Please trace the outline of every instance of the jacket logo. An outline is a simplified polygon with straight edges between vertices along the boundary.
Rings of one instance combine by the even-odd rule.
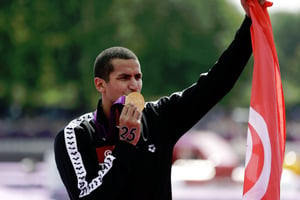
[[[148,151],[150,152],[155,153],[156,149],[155,145],[154,144],[150,144],[149,146],[148,144]]]
[[[104,152],[104,157],[105,157],[112,154],[112,151],[109,149]]]
[[[98,163],[103,163],[105,158],[109,155],[111,155],[113,150],[115,146],[113,145],[111,146],[104,146],[96,148],[96,150],[98,158]]]

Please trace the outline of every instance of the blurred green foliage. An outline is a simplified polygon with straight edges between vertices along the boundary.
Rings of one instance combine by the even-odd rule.
[[[184,88],[196,81],[200,73],[208,70],[231,41],[236,31],[243,19],[243,15],[226,1],[220,0],[205,1],[191,0],[170,0],[166,1],[152,0],[118,0],[104,1],[92,0],[78,1],[68,0],[62,1],[54,0],[50,1],[30,0],[0,0],[0,110],[15,105],[23,108],[56,107],[71,109],[90,109],[95,108],[99,95],[94,88],[92,71],[94,59],[100,51],[111,46],[125,46],[131,49],[138,55],[142,67],[144,83],[143,93],[148,100],[161,95],[166,95]],[[274,33],[280,61],[286,96],[287,105],[299,104],[300,91],[296,88],[299,84],[300,39],[299,34],[300,20],[299,15],[280,13],[271,17],[274,24]],[[221,102],[228,106],[232,105],[247,106],[250,100],[252,72],[251,65],[245,71],[230,95]]]

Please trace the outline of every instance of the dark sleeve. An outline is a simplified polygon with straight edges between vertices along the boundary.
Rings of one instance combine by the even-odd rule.
[[[113,151],[112,155],[106,156],[104,162],[99,165],[96,152],[89,135],[84,129],[76,127],[72,129],[67,126],[64,130],[57,134],[54,144],[55,158],[58,171],[71,199],[73,200],[78,199],[84,200],[107,199],[111,200],[116,199],[120,199],[120,195],[125,194],[124,191],[126,188],[126,182],[128,182],[130,172],[133,159],[135,156],[136,151],[135,147],[125,142],[118,142]]]
[[[206,73],[201,74],[198,80],[195,84],[181,92],[175,93],[169,97],[161,99],[156,107],[159,108],[159,115],[163,116],[165,126],[167,126],[170,133],[165,137],[171,137],[176,142],[178,138],[194,125],[218,102],[232,89],[247,63],[252,53],[251,38],[250,33],[251,19],[246,16],[241,26],[237,32],[232,42],[222,54],[218,60],[210,70]],[[178,126],[174,126],[175,123]]]

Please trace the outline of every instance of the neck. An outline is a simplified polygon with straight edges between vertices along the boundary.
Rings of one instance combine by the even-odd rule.
[[[109,102],[111,101],[104,101],[106,100],[102,99],[102,106],[105,117],[108,119],[110,118],[111,111],[111,107],[114,105],[124,105],[125,101],[125,96],[123,96],[119,97],[114,103]]]

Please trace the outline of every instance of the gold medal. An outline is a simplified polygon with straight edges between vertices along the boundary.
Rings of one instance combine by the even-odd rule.
[[[126,97],[125,101],[125,105],[132,104],[136,106],[140,112],[144,109],[144,106],[145,102],[144,98],[141,93],[137,92],[133,92],[129,94]]]

